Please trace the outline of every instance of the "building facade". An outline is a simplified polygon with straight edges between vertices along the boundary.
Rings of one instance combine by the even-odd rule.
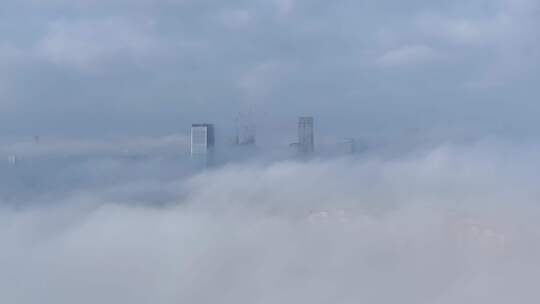
[[[298,150],[301,155],[309,155],[314,153],[314,121],[313,117],[300,117],[298,123]]]
[[[214,149],[215,145],[215,132],[213,124],[193,124],[191,128],[191,156],[204,155],[208,155],[212,153]]]
[[[351,138],[346,138],[338,144],[339,150],[341,154],[354,154],[356,151],[356,140]]]

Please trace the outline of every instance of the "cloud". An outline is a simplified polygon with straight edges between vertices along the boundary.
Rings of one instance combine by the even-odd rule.
[[[22,57],[23,53],[21,50],[14,46],[8,43],[4,42],[5,43],[0,43],[0,63],[4,66],[12,63]]]
[[[276,6],[278,11],[278,15],[282,17],[285,17],[289,15],[293,12],[295,5],[296,1],[294,0],[274,0],[274,2]]]
[[[22,0],[21,2],[25,3],[39,7],[67,7],[83,9],[92,8],[101,8],[105,7],[112,8],[120,6],[139,7],[151,7],[157,4],[162,5],[180,5],[192,2],[191,0],[79,0],[75,1],[63,0]]]
[[[85,139],[73,140],[48,138],[37,143],[34,140],[30,141],[4,141],[0,150],[0,156],[15,155],[19,157],[41,157],[65,155],[93,155],[97,154],[102,155],[119,155],[142,154],[147,155],[159,153],[172,153],[176,154],[188,150],[188,140],[187,136],[177,135],[173,135],[156,138],[142,137],[136,138],[99,140]]]
[[[538,275],[537,216],[540,210],[536,203],[537,147],[478,144],[471,146],[443,146],[423,153],[385,161],[378,159],[349,159],[306,162],[243,163],[217,168],[194,177],[155,185],[165,191],[173,191],[166,206],[132,205],[128,199],[128,193],[150,188],[150,182],[129,186],[131,178],[123,179],[125,185],[114,184],[116,194],[112,195],[111,188],[72,192],[60,201],[45,201],[39,206],[12,209],[4,206],[0,212],[0,238],[3,249],[0,253],[0,298],[1,302],[34,303],[116,303],[120,302],[201,303],[291,303],[326,302],[355,303],[362,301],[373,303],[504,303],[517,297],[527,304],[537,301],[534,283]]]
[[[26,61],[24,60],[29,57],[25,50],[23,50],[8,42],[0,41],[0,108],[6,109],[13,105],[13,100],[11,100],[10,91],[12,90],[11,86],[15,83],[11,78],[11,77],[16,69]]]
[[[385,53],[375,60],[377,64],[383,67],[391,67],[412,65],[416,65],[428,62],[432,60],[436,57],[436,52],[431,48],[426,46],[420,45],[414,45],[410,46],[404,46],[397,49],[391,50]]]
[[[493,125],[505,119],[512,95],[520,95],[519,100],[534,100],[538,93],[531,84],[536,82],[538,10],[536,1],[455,1],[451,3],[416,1],[401,3],[382,1],[369,5],[352,1],[328,2],[299,0],[295,1],[188,1],[66,1],[8,1],[4,7],[0,32],[4,44],[18,51],[20,58],[12,61],[1,86],[11,112],[0,113],[0,129],[31,137],[34,128],[58,137],[67,131],[101,137],[103,131],[91,124],[99,118],[110,132],[127,135],[134,130],[148,134],[172,134],[179,123],[186,126],[194,119],[226,124],[224,117],[230,117],[257,101],[272,118],[270,130],[278,129],[290,116],[308,112],[324,119],[339,118],[328,126],[340,126],[332,130],[323,127],[324,136],[354,128],[360,133],[375,124],[407,128],[413,112],[430,112],[415,120],[415,127],[472,124],[480,119],[482,124]],[[533,111],[517,110],[538,107],[532,101],[521,107],[515,107],[521,119],[510,122],[532,132],[534,123]],[[480,104],[489,102],[493,107],[492,116],[486,116]],[[21,116],[38,123],[34,127],[12,118]],[[61,109],[65,114],[59,119],[56,111],[41,111],[43,107]],[[139,121],[147,119],[151,121],[143,130]],[[79,123],[77,128],[68,127],[73,119]],[[447,111],[442,103],[460,110]],[[493,89],[503,91],[492,96]],[[403,106],[392,104],[399,99]]]
[[[246,28],[252,26],[255,18],[250,10],[246,9],[227,9],[220,14],[220,18],[224,25],[231,28],[236,29]]]
[[[111,61],[130,59],[137,64],[141,59],[155,57],[159,49],[159,43],[150,32],[149,26],[142,24],[120,19],[106,19],[102,20],[80,21],[75,22],[57,21],[52,24],[49,31],[38,44],[37,49],[38,55],[55,64],[63,64],[77,68],[90,69]]]
[[[258,103],[267,99],[271,96],[276,87],[293,68],[286,65],[287,64],[272,62],[266,62],[264,63],[260,63],[246,71],[238,81],[238,86],[244,94],[244,98],[250,103]]]

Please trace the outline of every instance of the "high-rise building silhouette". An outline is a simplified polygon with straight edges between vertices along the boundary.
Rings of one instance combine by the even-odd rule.
[[[340,152],[343,154],[354,154],[356,151],[356,140],[351,138],[346,138],[338,144]]]
[[[191,128],[191,156],[204,155],[208,155],[212,153],[214,149],[215,143],[215,134],[214,125],[210,124],[193,124]]]
[[[311,155],[314,151],[314,121],[313,117],[300,117],[298,123],[298,150],[301,155]]]
[[[254,145],[256,142],[256,131],[255,124],[252,119],[252,113],[250,112],[245,113],[239,112],[236,121],[237,126],[236,127],[236,134],[235,143],[238,145]]]

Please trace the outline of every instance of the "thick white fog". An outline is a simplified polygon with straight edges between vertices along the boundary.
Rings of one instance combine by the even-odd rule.
[[[470,145],[447,145],[390,159],[381,159],[371,156],[331,160],[293,161],[256,161],[232,164],[185,176],[180,173],[157,177],[152,172],[165,170],[154,162],[146,163],[143,174],[116,173],[114,182],[101,183],[95,180],[127,169],[117,160],[110,160],[106,170],[86,164],[70,171],[78,186],[67,189],[41,189],[29,198],[31,204],[7,202],[0,210],[0,303],[28,304],[108,303],[232,303],[373,303],[480,304],[537,303],[540,298],[536,285],[540,275],[540,192],[537,182],[540,176],[540,147],[526,144],[478,143]]]

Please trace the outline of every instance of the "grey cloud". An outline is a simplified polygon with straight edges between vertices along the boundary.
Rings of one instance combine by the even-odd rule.
[[[145,58],[158,57],[156,53],[160,46],[159,42],[149,33],[148,26],[143,24],[113,19],[94,21],[87,21],[66,23],[61,21],[51,24],[50,29],[44,38],[38,44],[36,50],[38,55],[56,64],[87,68],[91,68],[102,60],[118,58],[122,59],[133,57],[135,64]]]
[[[413,64],[411,65],[416,65],[428,62],[434,59],[435,55],[435,51],[429,47],[421,45],[415,45],[411,46],[403,46],[395,50],[391,50],[379,57],[376,61],[376,63],[384,67],[392,67]]]
[[[330,2],[318,1],[225,2],[211,1],[29,1],[18,4],[9,1],[4,11],[0,30],[4,35],[0,62],[9,63],[2,73],[2,104],[6,104],[1,129],[20,135],[39,133],[101,137],[104,130],[93,126],[92,121],[101,121],[111,133],[129,135],[169,134],[193,121],[213,121],[224,126],[234,113],[244,110],[253,100],[259,103],[255,110],[274,118],[271,129],[276,129],[292,117],[305,113],[336,121],[334,129],[322,129],[329,135],[350,128],[373,130],[377,124],[398,129],[413,127],[445,128],[449,125],[480,123],[488,125],[500,122],[529,133],[536,130],[530,111],[512,110],[523,118],[518,121],[505,117],[513,95],[518,95],[521,105],[534,109],[535,88],[522,86],[535,82],[537,21],[538,3],[534,1],[477,1],[470,2],[382,1],[375,3],[351,1]],[[483,115],[486,102],[492,106],[492,117]],[[419,111],[427,114],[411,123],[410,116]],[[28,117],[32,125],[20,123],[15,117]],[[60,109],[65,114],[60,115],[42,108]],[[139,128],[141,120],[151,121],[146,128]],[[80,121],[78,128],[69,128],[73,120]]]
[[[42,142],[36,143],[34,140],[30,141],[4,141],[0,150],[0,156],[16,155],[19,157],[36,157],[66,155],[88,155],[99,154],[112,156],[113,155],[135,153],[140,153],[149,155],[163,153],[174,153],[174,155],[185,153],[189,147],[189,140],[186,135],[172,135],[158,138],[151,138],[145,137],[125,139],[82,140],[48,139]]]

